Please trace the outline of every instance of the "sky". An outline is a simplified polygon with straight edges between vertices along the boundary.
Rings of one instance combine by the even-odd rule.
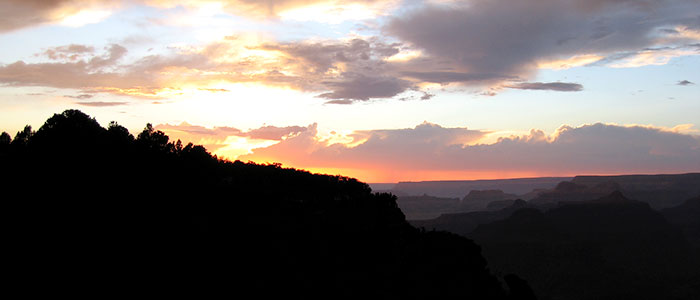
[[[700,172],[700,0],[466,0],[462,1],[366,0],[231,0],[225,1],[107,0],[0,0],[0,130],[13,134],[28,124],[37,130],[49,116],[67,109],[78,109],[96,118],[104,127],[114,120],[137,135],[148,122],[174,139],[203,145],[211,152],[224,159],[271,163],[323,173],[350,176],[368,182],[509,178],[593,174],[647,174]]]

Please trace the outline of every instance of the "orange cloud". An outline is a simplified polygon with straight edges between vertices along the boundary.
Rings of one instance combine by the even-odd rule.
[[[567,176],[584,173],[595,174],[686,172],[697,172],[700,168],[700,136],[680,133],[676,130],[643,126],[627,126],[598,124],[577,127],[563,126],[554,134],[548,136],[543,131],[533,130],[529,135],[501,138],[493,144],[476,144],[489,133],[461,128],[445,128],[432,124],[423,124],[411,129],[359,131],[358,137],[364,140],[355,146],[343,144],[327,144],[317,138],[314,132],[310,131],[265,148],[254,149],[252,154],[242,156],[238,159],[262,162],[279,162],[289,166],[314,170],[338,170],[366,181],[383,182],[393,182],[401,180],[416,180],[498,178],[540,176]]]

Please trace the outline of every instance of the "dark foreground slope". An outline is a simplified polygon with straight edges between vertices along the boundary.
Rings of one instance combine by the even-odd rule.
[[[698,299],[700,295],[700,268],[693,250],[678,229],[667,222],[661,214],[651,209],[647,203],[627,199],[618,192],[594,201],[569,202],[546,212],[530,208],[518,210],[506,219],[489,224],[481,225],[468,235],[483,247],[485,255],[495,270],[505,272],[516,272],[529,282],[539,297],[543,299]]]
[[[661,212],[668,221],[681,229],[690,243],[694,245],[696,248],[700,249],[700,196],[698,196],[687,200],[682,204],[678,206],[664,209]]]
[[[421,232],[408,225],[391,194],[374,194],[367,185],[350,178],[315,174],[273,165],[221,161],[211,156],[203,147],[169,142],[167,136],[149,126],[135,138],[114,122],[106,129],[80,111],[70,110],[53,116],[35,133],[29,129],[17,134],[11,143],[0,142],[5,230],[4,247],[8,263],[4,269],[12,280],[6,285],[22,290],[24,295],[43,294],[80,296],[135,295],[161,296],[208,295],[301,298],[356,298],[370,295],[388,298],[426,298],[527,299],[529,288],[523,281],[511,275],[504,278],[510,285],[511,295],[489,271],[478,246],[468,239],[444,232]]]

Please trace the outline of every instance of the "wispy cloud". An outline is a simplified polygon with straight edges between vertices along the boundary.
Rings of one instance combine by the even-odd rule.
[[[516,89],[531,90],[541,90],[564,91],[564,92],[571,91],[582,91],[584,87],[580,84],[576,83],[554,82],[545,83],[539,82],[529,82],[525,83],[522,83],[511,85],[505,87]]]
[[[107,107],[120,106],[127,105],[130,103],[126,102],[109,102],[96,101],[92,102],[76,102],[76,104],[93,107]]]

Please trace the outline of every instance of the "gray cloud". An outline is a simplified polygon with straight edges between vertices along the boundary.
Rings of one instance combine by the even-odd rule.
[[[346,42],[328,42],[271,44],[261,45],[261,49],[282,51],[287,54],[294,63],[298,64],[302,64],[313,73],[323,73],[336,68],[335,65],[340,62],[350,64],[351,71],[357,71],[357,69],[370,69],[384,58],[389,57],[399,52],[398,46],[401,44],[387,44],[380,41],[375,38],[366,40],[357,38]]]
[[[93,97],[94,97],[94,95],[88,94],[81,94],[77,95],[64,95],[64,97],[72,98],[77,99],[89,99]]]
[[[583,91],[583,85],[575,83],[555,82],[544,83],[540,82],[527,82],[525,83],[521,83],[507,86],[508,88],[530,90],[541,90],[564,91]]]
[[[350,77],[349,79],[335,82],[325,82],[325,85],[333,89],[333,92],[325,93],[318,96],[322,98],[337,100],[366,100],[378,98],[390,98],[406,90],[412,86],[411,82],[404,80],[388,77],[371,77],[369,76],[351,74],[345,77]]]
[[[677,83],[677,85],[685,86],[690,85],[694,85],[694,83],[687,80],[682,80]]]
[[[72,1],[64,1],[58,0],[54,1],[32,0],[6,0],[1,2],[0,3],[0,32],[5,32],[52,21],[51,12],[64,4]]]
[[[659,43],[659,39],[654,34],[658,28],[666,28],[678,25],[688,25],[697,20],[697,13],[700,9],[700,2],[689,0],[636,1],[628,0],[602,0],[598,1],[578,0],[563,1],[555,0],[527,0],[521,1],[499,0],[475,0],[464,3],[452,3],[445,5],[428,5],[405,16],[395,18],[385,28],[388,33],[423,50],[433,57],[452,61],[456,73],[465,73],[478,78],[487,78],[496,75],[518,77],[522,79],[530,78],[536,72],[538,62],[568,58],[575,55],[592,54],[611,56],[621,53],[635,54]],[[460,81],[461,77],[471,78],[465,75],[455,77],[453,72],[445,75],[420,78],[434,82]]]
[[[117,62],[127,53],[126,49],[119,45],[113,44],[105,48],[106,53],[102,55],[94,55],[85,59],[73,60],[73,56],[63,56],[68,53],[86,53],[90,47],[79,45],[51,48],[49,56],[59,60],[55,62],[36,63],[28,64],[22,61],[0,66],[0,82],[14,86],[47,86],[59,88],[70,88],[83,89],[99,87],[127,87],[119,83],[134,80],[130,77],[125,79],[121,74],[109,71],[107,68],[115,67]],[[65,59],[69,61],[61,61]]]
[[[499,81],[510,79],[517,79],[513,76],[487,73],[481,73],[477,74],[473,73],[451,72],[438,72],[440,71],[428,72],[406,71],[401,73],[404,76],[420,80],[425,82],[442,83],[458,82],[467,83],[479,83]]]
[[[66,60],[75,61],[79,59],[84,55],[93,53],[95,51],[94,47],[84,45],[76,44],[71,44],[69,45],[50,48],[40,54],[47,57],[52,60]]]
[[[333,104],[346,105],[353,104],[354,102],[353,100],[349,100],[346,99],[342,100],[334,100],[326,101],[325,104]]]

